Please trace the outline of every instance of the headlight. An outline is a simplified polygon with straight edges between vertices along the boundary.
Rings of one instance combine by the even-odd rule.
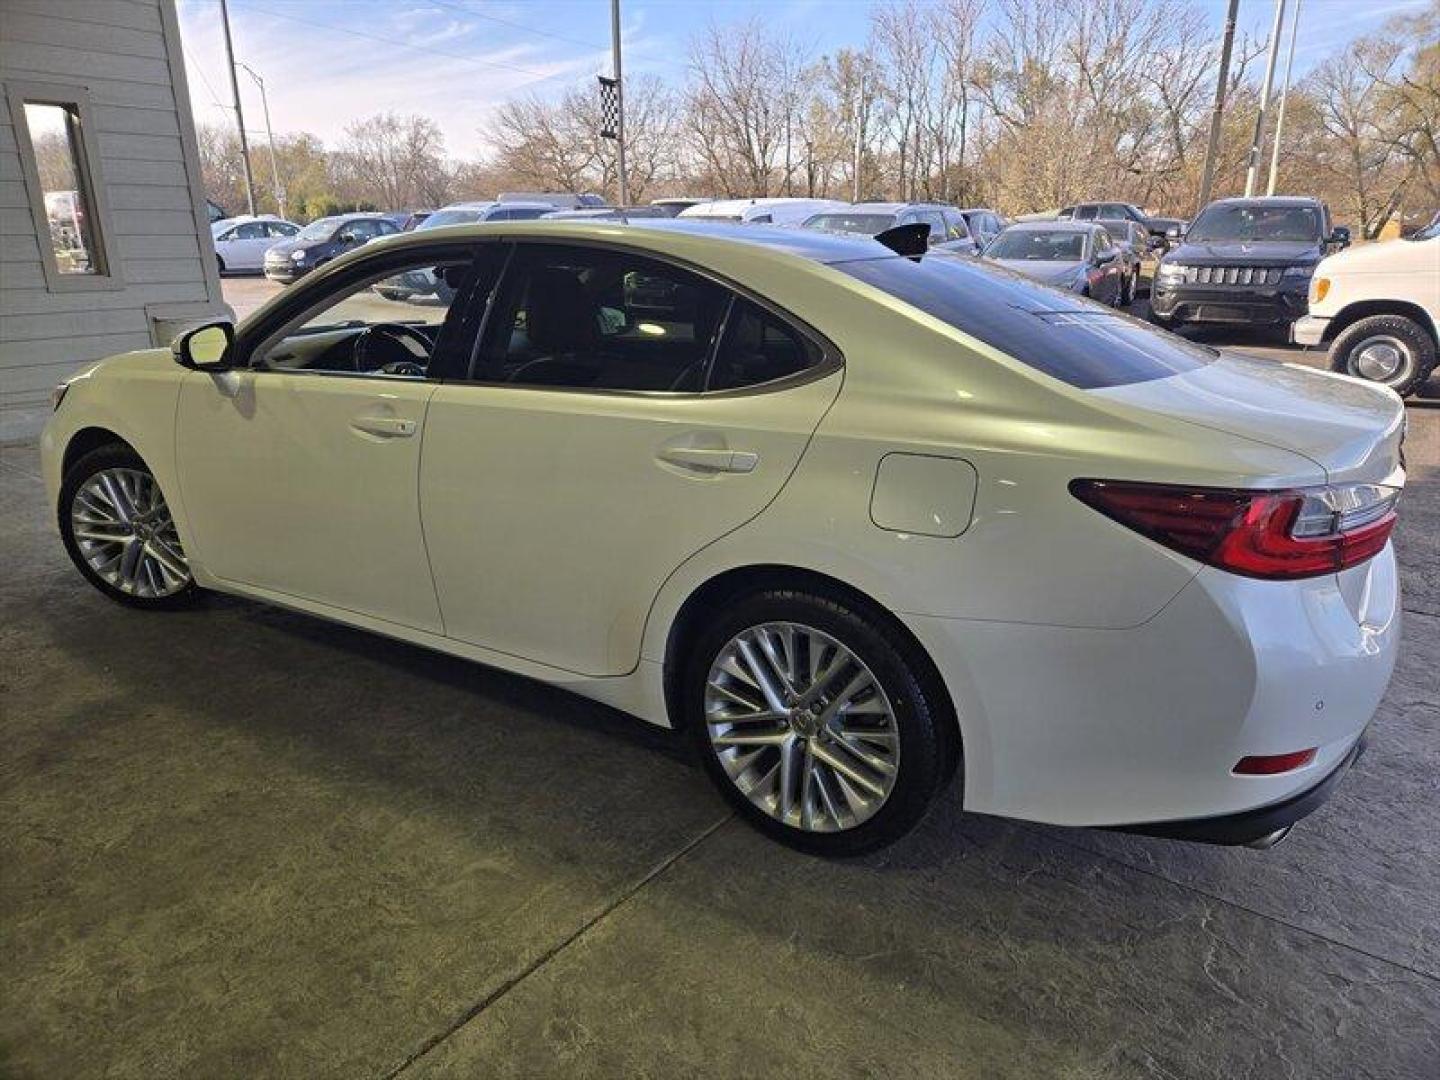
[[[1310,263],[1308,264],[1299,264],[1287,266],[1282,273],[1282,279],[1308,278],[1312,275],[1315,269],[1315,264]]]
[[[1183,280],[1185,272],[1184,265],[1169,263],[1161,263],[1157,270],[1157,279],[1166,282],[1179,282]]]
[[[1308,300],[1309,304],[1314,305],[1324,300],[1330,289],[1331,283],[1330,279],[1323,277],[1317,277],[1312,279],[1309,290]]]
[[[302,249],[298,249],[290,252],[290,259],[295,262],[302,262],[307,256],[306,250]]]
[[[58,410],[62,403],[70,387],[69,382],[63,382],[53,387],[51,395],[52,407],[52,411]]]

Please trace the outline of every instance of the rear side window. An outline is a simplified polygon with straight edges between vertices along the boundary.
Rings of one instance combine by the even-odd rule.
[[[1051,290],[1018,275],[946,253],[937,253],[914,259],[897,256],[837,263],[832,266],[994,347],[1030,367],[1082,389],[1110,387],[1151,380],[1193,370],[1213,361],[1219,353],[1093,303]]]
[[[820,348],[786,323],[749,300],[737,297],[728,318],[706,389],[711,390],[734,389],[766,383],[798,374],[819,363],[823,357]]]

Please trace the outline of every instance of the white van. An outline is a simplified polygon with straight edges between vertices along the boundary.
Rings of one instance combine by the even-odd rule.
[[[720,200],[700,203],[682,210],[678,217],[684,219],[701,219],[797,227],[814,214],[847,206],[843,201],[829,199],[772,197]]]

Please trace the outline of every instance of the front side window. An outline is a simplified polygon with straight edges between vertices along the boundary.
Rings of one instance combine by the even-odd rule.
[[[433,374],[432,359],[437,355],[452,306],[473,281],[478,265],[466,259],[439,263],[426,261],[348,283],[295,318],[263,342],[251,359],[255,366],[271,371],[312,372],[417,377]]]
[[[273,238],[290,238],[295,236],[299,231],[297,227],[292,224],[284,222],[269,222],[267,226],[268,235]]]
[[[266,225],[261,222],[248,222],[239,226],[229,238],[239,240],[247,240],[264,239],[269,235]]]
[[[32,205],[39,213],[40,240],[47,277],[52,287],[66,287],[111,277],[112,269],[106,253],[100,201],[101,190],[86,137],[84,91],[63,92],[57,87],[53,95],[40,88],[32,95],[22,87],[11,87],[11,117],[16,126],[19,146],[25,157],[27,187],[32,187]],[[28,166],[34,166],[33,179]]]
[[[521,246],[494,312],[477,377],[484,381],[593,390],[683,391],[702,387],[711,347],[730,299],[729,291],[708,279],[644,256],[585,248],[538,246]]]
[[[1098,209],[1095,205],[1084,205],[1077,208],[1073,216],[1077,220],[1092,220],[1097,217]]]

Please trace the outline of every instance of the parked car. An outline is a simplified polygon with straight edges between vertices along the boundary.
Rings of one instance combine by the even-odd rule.
[[[802,224],[807,228],[871,236],[906,224],[924,224],[929,227],[928,246],[970,255],[978,254],[979,249],[963,216],[953,207],[928,203],[870,202],[824,211],[807,218]]]
[[[1329,358],[1333,370],[1383,384],[1405,397],[1422,387],[1435,369],[1440,342],[1440,218],[1405,238],[1367,245],[1327,256],[1319,263],[1309,284],[1308,314],[1294,322],[1292,340],[1306,346],[1330,345]]]
[[[1183,242],[1163,256],[1156,270],[1150,303],[1153,320],[1169,327],[1187,323],[1214,323],[1285,327],[1306,312],[1307,294],[1315,267],[1324,255],[1349,245],[1349,230],[1332,226],[1326,204],[1311,197],[1226,198],[1207,205],[1183,236]]]
[[[426,231],[447,226],[485,222],[532,220],[558,213],[552,204],[541,202],[472,201],[453,204],[431,213],[414,231]],[[449,302],[454,290],[439,276],[425,269],[416,269],[375,283],[373,290],[385,299],[418,303]]]
[[[545,204],[554,209],[576,209],[590,207],[603,207],[607,205],[603,196],[591,193],[576,194],[566,193],[549,193],[503,192],[498,196],[497,201],[503,203]]]
[[[553,210],[541,216],[546,220],[615,220],[626,221],[634,219],[665,219],[675,216],[664,208],[652,205],[648,206],[586,208],[571,210]]]
[[[355,213],[320,218],[301,229],[294,237],[274,243],[265,253],[263,266],[265,277],[280,282],[291,282],[338,256],[380,236],[399,234],[400,230],[384,216],[376,213]]]
[[[960,208],[958,212],[965,220],[970,232],[982,250],[1010,224],[1004,217],[994,210],[986,208]]]
[[[677,216],[681,219],[702,219],[714,221],[739,222],[750,224],[771,224],[783,226],[799,226],[816,213],[827,210],[840,209],[848,205],[837,200],[804,198],[773,197],[763,198],[716,200],[697,204],[681,211]]]
[[[1121,302],[1126,266],[1105,228],[1092,223],[1022,222],[1008,227],[983,251],[983,258],[1056,288],[1064,289],[1115,306]]]
[[[1096,219],[1096,223],[1105,229],[1120,252],[1120,258],[1126,268],[1122,281],[1120,303],[1127,306],[1135,300],[1138,294],[1144,264],[1155,252],[1164,248],[1166,241],[1148,232],[1142,225],[1129,219]]]
[[[419,226],[434,211],[428,210],[412,210],[384,214],[401,232],[411,231]]]
[[[901,257],[864,238],[684,222],[516,223],[415,232],[347,254],[241,322],[196,328],[173,346],[100,360],[60,388],[40,446],[45,491],[78,572],[108,597],[141,609],[176,607],[206,588],[282,605],[548,681],[684,732],[739,813],[772,835],[817,853],[855,853],[891,841],[915,824],[957,768],[956,796],[970,810],[1056,824],[1121,827],[1192,839],[1267,845],[1326,798],[1356,756],[1397,657],[1401,610],[1393,547],[1404,409],[1393,393],[1358,381],[1223,353],[948,252]],[[376,276],[423,268],[458,275],[455,301],[400,320],[363,292]],[[671,283],[632,311],[628,283],[637,276]]]
[[[674,217],[687,208],[710,200],[697,197],[666,197],[652,200],[651,205],[665,211],[667,216]]]
[[[1057,217],[1062,220],[1126,219],[1134,221],[1146,228],[1150,234],[1166,240],[1183,232],[1187,222],[1180,218],[1151,216],[1135,205],[1121,202],[1087,202],[1065,207],[1058,211]]]
[[[299,234],[301,226],[274,216],[247,217],[218,220],[211,227],[218,268],[221,273],[240,271],[263,271],[266,250],[278,242],[293,238]]]
[[[207,219],[211,223],[228,218],[230,216],[221,205],[207,197],[205,201],[206,205]]]

